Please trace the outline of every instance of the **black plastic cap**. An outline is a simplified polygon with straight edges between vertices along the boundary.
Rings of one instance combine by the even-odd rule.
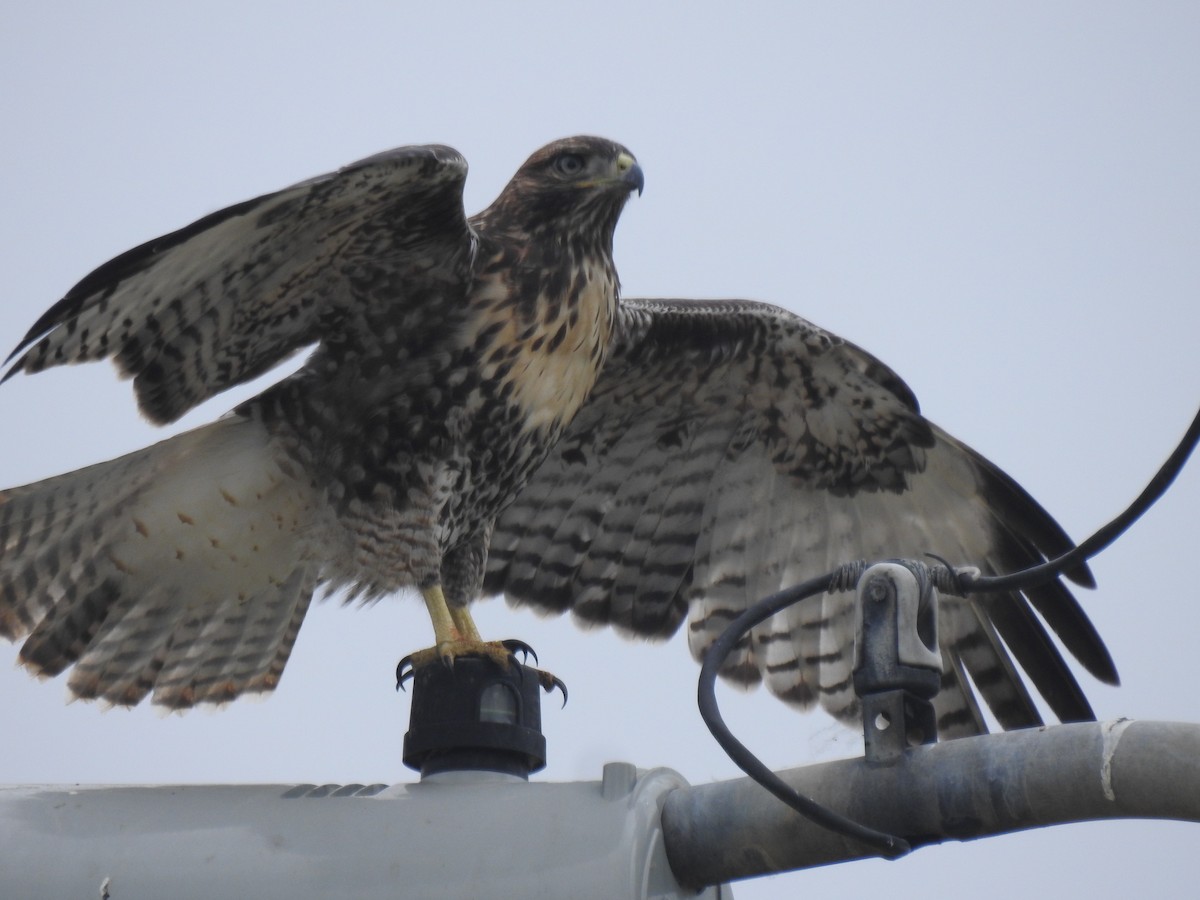
[[[481,657],[459,657],[450,668],[435,662],[417,669],[413,677],[409,731],[404,738],[403,763],[420,772],[422,777],[448,771],[479,770],[513,774],[523,778],[545,767],[546,743],[541,730],[540,707],[541,684],[538,671],[511,660],[507,668]]]

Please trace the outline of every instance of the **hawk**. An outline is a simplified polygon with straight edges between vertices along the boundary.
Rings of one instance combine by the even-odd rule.
[[[413,586],[431,612],[437,655],[490,651],[470,619],[468,604],[486,593],[651,639],[668,637],[686,620],[690,649],[699,658],[728,621],[757,598],[845,561],[935,553],[993,572],[1013,570],[1061,553],[1071,542],[1049,515],[1007,475],[921,417],[913,393],[889,368],[858,348],[775,306],[741,301],[619,300],[611,242],[619,213],[644,176],[630,152],[606,139],[579,137],[553,143],[531,156],[489,208],[469,219],[461,206],[466,162],[446,146],[401,148],[219,212],[123,254],[86,277],[31,328],[7,375],[109,357],[133,383],[141,409],[152,421],[168,423],[213,394],[260,374],[291,353],[316,345],[303,368],[215,422],[127,456],[0,494],[0,633],[23,642],[21,661],[47,677],[74,665],[68,684],[75,695],[130,706],[146,698],[173,709],[275,688],[316,588],[371,600]],[[942,600],[943,689],[935,701],[944,735],[985,731],[977,692],[1006,729],[1041,722],[1015,660],[1061,720],[1092,719],[1092,709],[1048,630],[1099,680],[1116,683],[1116,671],[1103,642],[1067,588],[1057,581],[1019,594]],[[763,682],[787,702],[852,718],[852,598],[830,594],[777,615],[744,640],[722,674],[741,683]]]

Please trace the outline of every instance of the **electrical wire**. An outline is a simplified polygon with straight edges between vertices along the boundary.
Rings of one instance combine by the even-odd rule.
[[[887,857],[894,858],[905,855],[913,848],[902,838],[869,828],[823,806],[789,786],[771,770],[734,736],[723,720],[716,700],[715,685],[717,674],[729,653],[744,634],[779,611],[830,589],[839,579],[839,570],[804,582],[763,599],[737,617],[721,634],[707,652],[701,670],[697,699],[702,717],[713,736],[731,759],[748,775],[781,800],[815,823],[835,832],[858,840]]]
[[[968,592],[1020,590],[1048,581],[1090,559],[1108,547],[1154,504],[1166,491],[1180,472],[1200,439],[1200,412],[1199,410],[1178,445],[1138,497],[1119,515],[1099,529],[1087,539],[1057,558],[1012,574],[1000,576],[964,575],[958,579],[964,595]]]

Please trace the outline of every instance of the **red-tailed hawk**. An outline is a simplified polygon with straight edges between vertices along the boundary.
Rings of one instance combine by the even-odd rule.
[[[626,301],[619,304],[610,244],[619,212],[643,176],[630,152],[604,139],[572,137],[534,153],[489,209],[468,220],[461,206],[466,163],[449,147],[406,147],[217,213],[112,260],[88,276],[32,327],[9,374],[111,356],[133,383],[142,409],[154,421],[170,422],[203,399],[258,374],[297,349],[317,345],[304,368],[214,423],[125,457],[0,494],[0,634],[25,641],[20,658],[33,671],[51,676],[74,664],[68,685],[78,696],[131,705],[146,697],[173,709],[275,688],[316,587],[372,599],[415,585],[428,604],[440,653],[468,652],[481,642],[466,607],[484,591],[649,637],[666,637],[687,618],[691,651],[699,656],[733,615],[761,596],[845,561],[933,553],[991,571],[1008,571],[1059,553],[1070,543],[1054,521],[1010,478],[923,419],[904,382],[868,354],[780,309],[746,302]],[[1066,588],[1056,583],[1020,595],[943,601],[944,688],[937,702],[944,734],[974,733],[984,727],[967,675],[1006,728],[1040,719],[1004,644],[1062,720],[1091,718],[1086,699],[1030,604],[1092,673],[1114,683],[1117,675],[1101,640]],[[791,703],[851,716],[851,598],[838,594],[779,614],[744,643],[725,674],[742,682],[760,681]]]

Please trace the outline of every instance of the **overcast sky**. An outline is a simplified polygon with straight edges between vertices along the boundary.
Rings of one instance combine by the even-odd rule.
[[[629,204],[618,229],[615,254],[626,296],[748,297],[778,303],[872,351],[906,378],[930,418],[992,459],[1024,485],[1079,539],[1107,521],[1140,490],[1186,427],[1200,398],[1200,6],[1188,3],[808,4],[585,4],[19,3],[9,0],[0,13],[0,244],[4,249],[0,342],[7,348],[80,277],[115,254],[213,210],[403,143],[448,142],[469,159],[468,209],[483,208],[530,152],[550,139],[578,132],[602,134],[630,146],[646,171],[646,193]],[[10,665],[17,648],[0,645],[1,782],[397,782],[412,778],[399,759],[409,700],[391,689],[396,658],[429,642],[429,621],[414,594],[358,611],[327,602],[310,612],[279,690],[267,700],[173,717],[66,703],[63,681],[40,683]],[[572,689],[568,707],[543,709],[551,762],[540,780],[594,779],[609,759],[677,769],[694,784],[737,776],[694,712],[695,667],[682,640],[642,646],[488,602],[476,615],[486,636],[522,636]],[[739,899],[888,892],[886,896],[1180,896],[1196,878],[1197,825],[1109,822],[927,849],[900,863],[865,862],[737,885]],[[1178,565],[1195,557],[1200,478],[1194,464],[1157,508],[1093,564],[1100,588],[1081,597],[1116,658],[1125,686],[1112,690],[1081,676],[1099,716],[1200,721],[1194,666],[1200,624],[1195,579]],[[129,451],[166,435],[140,421],[128,388],[105,363],[13,379],[0,389],[0,484],[18,485]],[[859,753],[861,740],[819,713],[801,717],[763,694],[722,693],[728,719],[774,768]],[[208,422],[247,394],[244,389],[214,398],[168,431]]]

